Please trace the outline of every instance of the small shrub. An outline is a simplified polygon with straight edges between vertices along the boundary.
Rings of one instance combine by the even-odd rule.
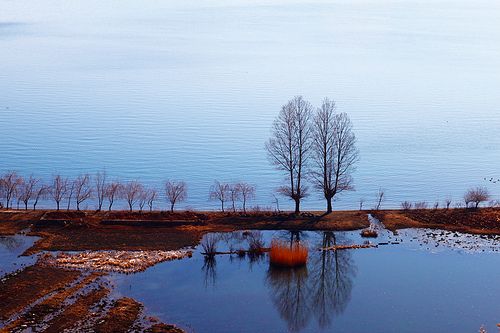
[[[270,264],[275,266],[284,267],[296,267],[305,265],[307,263],[308,255],[308,248],[299,242],[295,242],[291,245],[286,242],[278,240],[273,240],[271,246],[270,255]]]
[[[405,201],[401,203],[401,208],[406,211],[412,209],[412,203],[408,201]]]
[[[262,254],[264,251],[264,242],[262,234],[260,231],[253,231],[248,235],[249,251],[248,249],[249,254]]]
[[[428,206],[427,202],[423,201],[421,202],[416,202],[415,205],[415,209],[419,210],[420,209],[427,209],[428,207]]]
[[[214,257],[217,251],[217,244],[219,240],[218,236],[212,234],[208,234],[203,240],[201,243],[201,245],[203,249],[204,255],[208,257]]]

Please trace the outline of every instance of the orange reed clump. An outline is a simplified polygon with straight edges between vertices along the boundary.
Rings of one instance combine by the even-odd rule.
[[[294,242],[291,246],[288,242],[277,240],[273,240],[271,244],[271,248],[269,254],[270,260],[270,264],[283,267],[294,267],[306,265],[308,256],[308,251],[307,247],[303,245],[299,242]]]

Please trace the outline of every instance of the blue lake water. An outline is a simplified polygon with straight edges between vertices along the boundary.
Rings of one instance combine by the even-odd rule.
[[[270,266],[267,255],[257,259],[225,255],[216,256],[215,261],[206,261],[197,248],[192,258],[159,264],[141,273],[126,275],[117,274],[112,277],[116,296],[130,296],[144,303],[148,314],[156,316],[166,322],[177,324],[189,332],[434,332],[477,332],[482,324],[488,331],[495,332],[498,321],[499,308],[497,296],[500,292],[498,281],[498,240],[459,235],[442,231],[403,230],[398,237],[382,232],[377,242],[398,242],[399,244],[381,245],[377,248],[321,252],[316,249],[325,245],[362,243],[358,232],[325,233],[321,232],[301,232],[300,237],[310,248],[307,267],[295,269],[277,269]],[[248,248],[247,239],[238,233],[222,234],[217,249]],[[268,246],[272,238],[290,239],[291,233],[283,231],[265,231],[260,233]]]
[[[283,103],[300,93],[317,106],[326,95],[337,100],[338,110],[350,114],[355,127],[361,157],[355,177],[356,191],[343,196],[335,204],[335,208],[355,208],[362,197],[371,208],[378,187],[386,189],[388,207],[405,200],[434,202],[450,196],[457,202],[469,186],[487,185],[496,198],[500,197],[500,186],[484,181],[484,177],[500,177],[500,96],[498,92],[500,85],[500,3],[493,1],[366,1],[220,1],[112,1],[2,0],[0,6],[0,172],[14,169],[26,174],[34,173],[47,179],[57,171],[71,177],[105,168],[110,178],[137,179],[160,187],[161,180],[170,178],[187,180],[190,197],[183,207],[215,208],[217,204],[208,202],[208,188],[215,178],[224,181],[246,181],[257,185],[257,199],[250,205],[271,206],[273,192],[283,179],[267,161],[264,146],[273,120]],[[305,209],[320,209],[325,205],[314,193],[304,204]]]

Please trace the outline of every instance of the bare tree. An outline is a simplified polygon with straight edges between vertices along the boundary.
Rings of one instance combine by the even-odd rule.
[[[221,205],[221,211],[224,212],[224,204],[229,198],[229,185],[225,183],[220,183],[219,181],[215,181],[213,185],[212,185],[210,189],[209,198],[212,200],[216,200],[220,201]]]
[[[311,146],[311,130],[310,121],[312,110],[312,105],[300,96],[297,96],[284,105],[281,110],[273,125],[272,136],[266,144],[266,148],[270,160],[278,170],[286,171],[289,184],[278,188],[280,193],[291,198],[295,203],[295,213],[300,213],[300,205],[301,199],[307,196],[307,188],[304,183],[303,178]]]
[[[236,212],[236,201],[239,201],[241,196],[240,190],[238,186],[235,184],[231,184],[229,185],[228,186],[228,191],[229,197],[231,201],[232,205],[232,211],[235,212]]]
[[[466,204],[466,208],[469,207],[469,203],[473,203],[475,204],[474,208],[478,208],[480,203],[488,201],[490,199],[490,195],[488,189],[485,187],[477,187],[475,188],[470,189],[465,193],[464,198],[464,200]]]
[[[381,205],[384,200],[385,200],[385,191],[380,188],[377,193],[376,200],[375,210],[380,210]]]
[[[149,207],[149,209],[150,213],[153,209],[153,204],[156,200],[158,196],[158,191],[155,189],[149,189],[147,192],[147,203]]]
[[[133,206],[137,203],[140,198],[141,194],[143,190],[143,185],[137,181],[132,181],[126,183],[123,188],[123,196],[126,201],[127,201],[129,208],[130,212],[131,211],[133,210]]]
[[[75,197],[78,211],[80,210],[80,206],[83,202],[92,197],[92,189],[90,183],[90,176],[87,174],[83,175],[78,176],[74,183],[75,185]]]
[[[23,180],[15,171],[10,171],[5,174],[0,180],[2,191],[3,189],[3,196],[6,201],[6,208],[8,209],[11,203],[14,199],[16,195],[19,186],[22,184]]]
[[[95,191],[98,205],[97,210],[100,211],[102,210],[102,206],[106,195],[106,173],[107,172],[103,171],[101,172],[97,172],[97,173],[94,179],[95,183]]]
[[[36,178],[31,175],[25,182],[24,180],[20,186],[19,185],[18,198],[24,203],[25,211],[26,209],[27,211],[29,202],[33,197],[34,196],[37,184],[40,182],[40,179]]]
[[[49,192],[49,186],[39,183],[34,190],[34,193],[33,210],[36,210],[36,207],[40,199],[46,198],[46,197]]]
[[[68,185],[68,180],[60,175],[55,175],[53,178],[52,185],[50,189],[50,194],[53,199],[56,203],[56,207],[58,211],[60,208],[60,203],[63,199],[66,193]]]
[[[451,198],[447,198],[446,200],[445,198],[445,205],[447,211],[449,209],[452,202],[452,199]]]
[[[105,196],[108,200],[109,205],[108,206],[108,210],[111,211],[111,210],[116,198],[119,198],[122,194],[122,189],[123,187],[120,182],[116,181],[105,185],[105,189],[104,190]]]
[[[187,186],[185,182],[181,181],[167,181],[165,184],[165,191],[167,200],[170,202],[170,211],[172,212],[174,211],[174,207],[177,202],[181,202],[184,201],[187,197]]]
[[[247,201],[252,199],[255,198],[255,187],[249,184],[244,182],[239,182],[241,183],[236,184],[237,189],[240,194],[240,199],[242,200],[242,204],[243,212],[246,213],[246,205]]]
[[[355,169],[355,164],[359,159],[359,154],[356,145],[356,139],[352,129],[352,124],[346,113],[335,114],[335,101],[325,98],[321,106],[318,110],[314,118],[313,131],[313,168],[311,174],[314,186],[318,189],[322,191],[327,203],[327,213],[332,212],[332,201],[336,195],[344,191],[352,190],[353,186],[352,173]]]
[[[67,186],[66,194],[67,202],[67,211],[69,211],[71,207],[71,203],[74,195],[75,190],[76,180],[72,180],[68,179]]]
[[[143,213],[142,212],[144,207],[147,201],[149,195],[148,191],[150,190],[143,188],[139,194],[138,200],[139,212]]]
[[[360,198],[359,201],[359,210],[362,211],[363,209],[363,207],[365,200],[364,198]]]

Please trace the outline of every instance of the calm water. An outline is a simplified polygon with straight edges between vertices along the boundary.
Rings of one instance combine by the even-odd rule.
[[[196,208],[216,207],[207,201],[208,187],[214,179],[229,181],[243,180],[257,185],[258,197],[253,205],[271,206],[273,190],[280,184],[282,176],[269,165],[263,148],[270,126],[281,105],[294,95],[302,94],[318,105],[324,96],[336,98],[339,110],[351,114],[359,141],[361,159],[355,177],[357,191],[344,196],[336,204],[336,208],[355,208],[360,197],[371,207],[378,187],[386,189],[388,200],[385,206],[397,206],[402,200],[442,200],[449,195],[459,201],[465,189],[473,185],[487,185],[496,197],[500,197],[500,188],[482,179],[491,176],[499,177],[500,127],[500,24],[500,3],[493,1],[299,1],[176,1],[55,1],[0,0],[0,171],[15,169],[27,174],[34,173],[49,178],[56,170],[70,176],[105,168],[110,176],[156,184],[163,179],[176,178],[188,181],[191,196],[185,206]],[[323,203],[314,194],[304,203],[307,209],[323,208]]]
[[[310,245],[308,267],[294,270],[278,270],[270,267],[267,256],[255,260],[224,255],[216,257],[215,261],[205,261],[198,247],[193,258],[159,264],[141,273],[130,275],[115,275],[112,279],[116,287],[116,296],[130,296],[144,303],[149,314],[157,316],[164,321],[178,324],[190,332],[426,332],[477,332],[482,324],[493,333],[499,320],[498,295],[500,291],[498,280],[498,240],[483,240],[476,236],[456,236],[452,233],[406,230],[396,237],[384,234],[376,241],[400,242],[371,249],[348,250],[336,252],[320,252],[315,250],[323,244],[345,244],[362,242],[357,232],[328,233],[316,232],[301,232],[300,237]],[[219,249],[247,247],[246,239],[240,233],[224,234],[219,243]],[[261,233],[267,242],[272,238],[290,239],[290,232],[266,231]],[[474,249],[467,249],[470,244],[476,244]]]
[[[35,261],[35,257],[31,256],[21,256],[23,252],[32,246],[39,237],[25,236],[20,234],[12,236],[0,236],[0,277],[8,273],[10,273],[19,269],[26,265],[32,265]]]

